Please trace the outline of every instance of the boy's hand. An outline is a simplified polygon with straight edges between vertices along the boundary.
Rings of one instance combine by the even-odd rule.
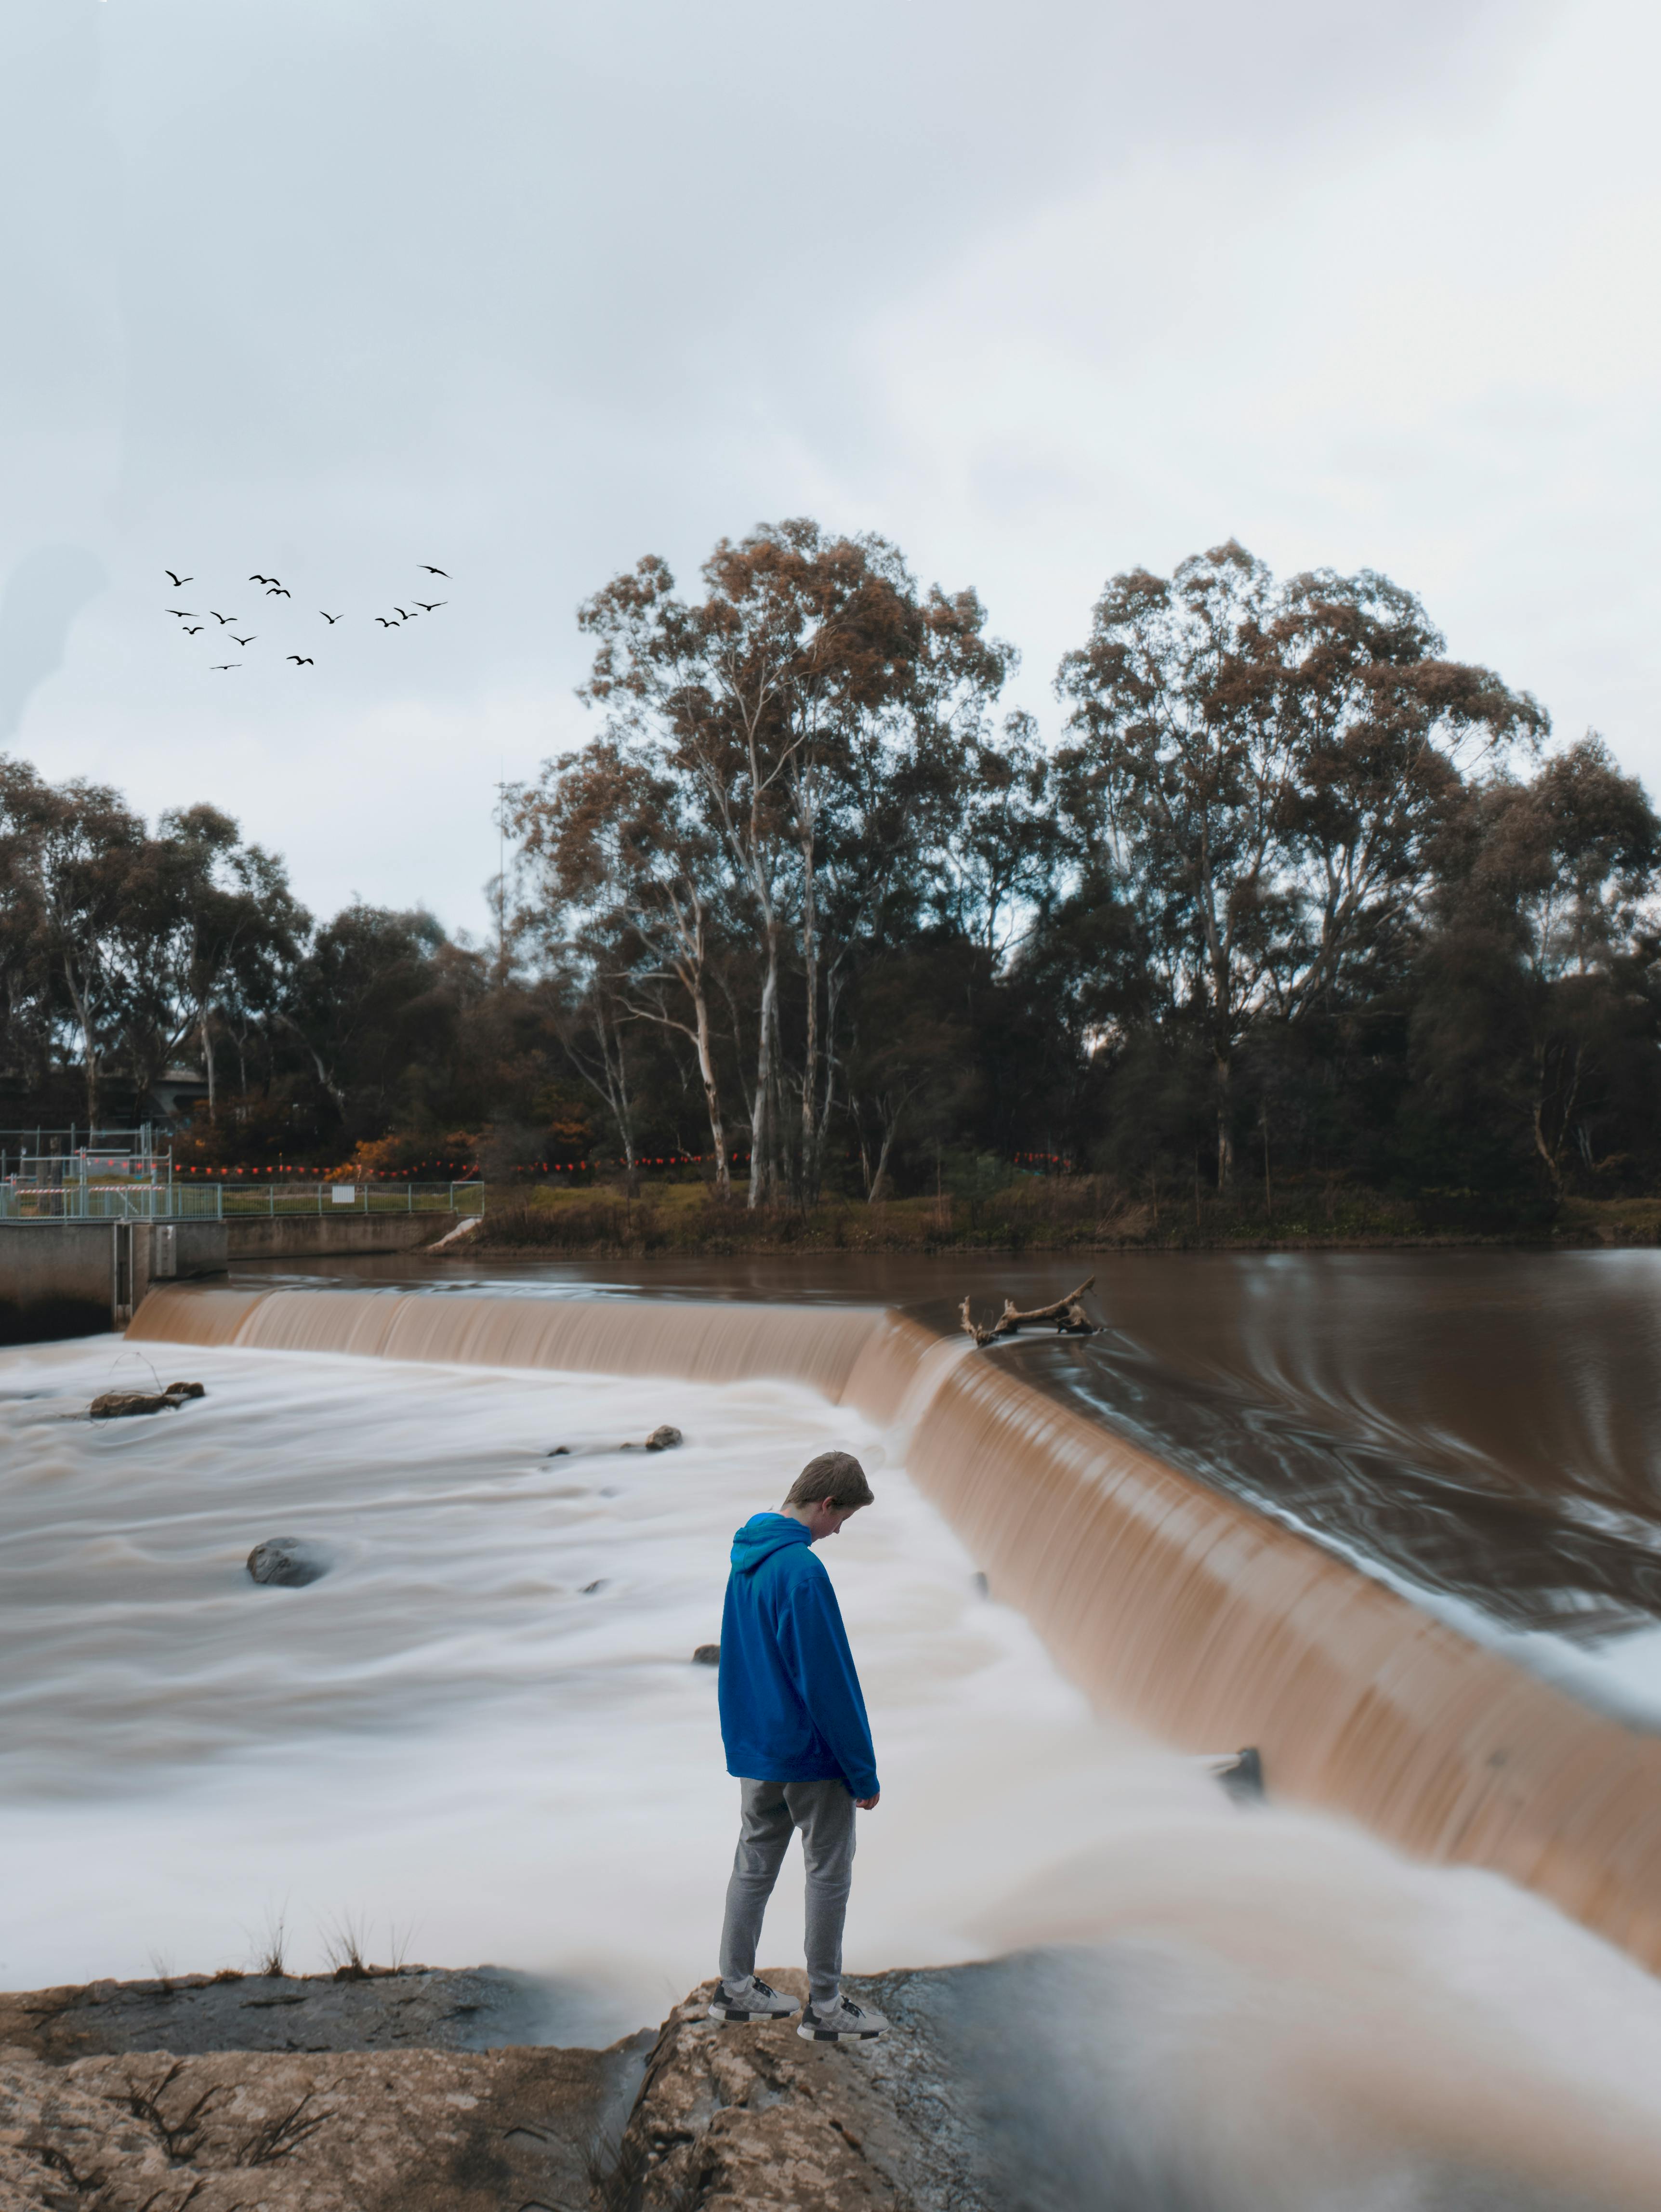
[[[880,1793],[880,1791],[866,1799],[855,1799],[856,1808],[861,1810],[868,1811],[876,1808],[879,1803]]]

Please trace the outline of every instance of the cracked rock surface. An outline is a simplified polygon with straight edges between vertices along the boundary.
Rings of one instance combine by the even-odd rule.
[[[7,2212],[587,2212],[592,2142],[617,2085],[618,2053],[549,2050],[462,2053],[426,2051],[296,2055],[222,2052],[180,2057],[160,2052],[83,2058],[62,2067],[15,2051],[0,2052],[0,2205]]]
[[[991,2212],[1006,2203],[988,2176],[974,2100],[953,2063],[953,2021],[978,1968],[850,1977],[849,1990],[888,2014],[891,2033],[872,2045],[823,2045],[798,2039],[793,2021],[726,2028],[706,2017],[712,1983],[694,1992],[663,2024],[601,2050],[536,2045],[534,2010],[557,2016],[559,1990],[491,1968],[457,1973],[417,1969],[360,1980],[268,1977],[96,1984],[0,1997],[0,2212]],[[800,1972],[767,1970],[774,1985],[806,1996]]]
[[[887,2014],[891,2032],[872,2045],[822,2045],[800,2039],[791,2021],[726,2027],[706,2017],[715,1983],[705,1984],[672,2014],[660,2033],[603,2202],[636,2212],[992,2212],[1000,2201],[987,2167],[972,2105],[952,2063],[949,2024],[962,1970],[929,1970],[846,1979],[848,1993]],[[800,1999],[807,1993],[800,1971],[765,1969],[764,1979]]]

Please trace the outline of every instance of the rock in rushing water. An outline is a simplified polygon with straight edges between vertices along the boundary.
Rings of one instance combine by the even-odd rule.
[[[683,1441],[682,1432],[676,1427],[667,1424],[658,1426],[646,1439],[645,1449],[649,1452],[658,1452],[679,1446]]]
[[[295,1536],[267,1540],[255,1546],[247,1556],[246,1567],[251,1578],[257,1583],[289,1587],[305,1586],[326,1575],[332,1563],[326,1553],[307,1540]]]
[[[90,1419],[100,1419],[150,1414],[167,1409],[177,1409],[186,1400],[204,1398],[206,1390],[201,1383],[182,1382],[170,1384],[164,1392],[155,1394],[131,1392],[107,1392],[94,1399],[88,1409]]]
[[[692,1656],[694,1663],[712,1666],[719,1666],[721,1650],[720,1644],[703,1644],[696,1648]]]

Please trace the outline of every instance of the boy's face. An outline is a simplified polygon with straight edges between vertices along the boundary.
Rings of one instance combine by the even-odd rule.
[[[808,1529],[811,1541],[815,1542],[836,1535],[857,1508],[840,1508],[828,1500],[800,1510],[800,1516]]]

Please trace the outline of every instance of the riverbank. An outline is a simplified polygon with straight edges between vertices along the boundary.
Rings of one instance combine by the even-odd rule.
[[[470,1243],[471,1252],[596,1258],[670,1255],[716,1258],[776,1252],[1063,1254],[1287,1249],[1399,1249],[1518,1245],[1542,1248],[1653,1247],[1661,1243],[1661,1198],[1566,1199],[1553,1214],[1500,1216],[1463,1193],[1415,1201],[1331,1184],[1292,1186],[1267,1198],[1261,1190],[1226,1200],[1167,1187],[1132,1193],[1105,1176],[1025,1178],[1002,1189],[867,1201],[831,1195],[809,1208],[747,1206],[742,1186],[724,1204],[701,1182],[644,1183],[636,1194],[618,1187],[492,1188],[483,1227]]]
[[[709,1984],[696,1990],[663,2021],[597,2051],[506,2039],[526,2028],[531,1984],[490,1967],[452,1973],[419,1967],[324,1977],[235,1975],[58,1989],[0,1997],[0,2195],[20,2212],[48,2212],[82,2201],[161,2212],[228,2212],[256,2197],[263,2212],[478,2212],[555,2205],[594,2212],[672,2212],[680,2207],[774,2208],[787,2201],[794,2212],[989,2212],[990,2139],[1001,2131],[969,2077],[978,1986],[999,1968],[935,1969],[850,1980],[849,1991],[880,2008],[895,2025],[882,2044],[855,2049],[805,2042],[788,2021],[727,2029],[708,2020]],[[800,1972],[768,1970],[775,1985],[806,1996]]]

